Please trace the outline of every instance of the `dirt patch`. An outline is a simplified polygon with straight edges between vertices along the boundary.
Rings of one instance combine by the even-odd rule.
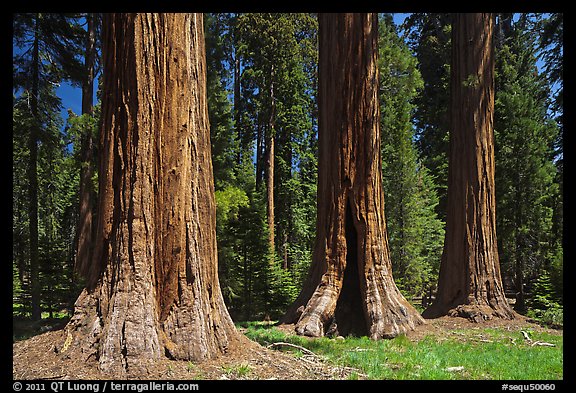
[[[318,363],[313,366],[293,356],[278,351],[265,348],[243,337],[243,345],[217,358],[197,363],[164,359],[145,365],[139,370],[129,370],[126,375],[103,374],[99,371],[97,361],[92,357],[85,359],[71,352],[57,353],[67,339],[64,329],[41,334],[13,344],[13,379],[45,379],[56,380],[77,379],[86,380],[115,379],[190,380],[201,379],[222,380],[245,379],[284,379],[288,380],[301,379],[309,380],[322,379],[340,379],[346,377],[346,373],[324,364]]]
[[[515,319],[509,320],[495,318],[478,323],[469,320],[465,318],[445,316],[432,319],[427,319],[425,324],[417,326],[414,331],[408,332],[407,337],[413,341],[419,341],[427,336],[448,337],[451,332],[464,329],[475,330],[480,330],[488,328],[499,329],[507,331],[519,331],[523,329],[529,329],[540,332],[546,332],[552,334],[562,335],[563,331],[543,327],[535,323],[530,319],[519,314],[515,314]]]

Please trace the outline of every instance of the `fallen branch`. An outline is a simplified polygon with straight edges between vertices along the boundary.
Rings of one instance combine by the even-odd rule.
[[[524,338],[532,347],[535,346],[542,346],[555,347],[556,345],[552,343],[545,342],[539,341],[534,341],[529,337],[527,332],[523,331],[520,332],[523,334]]]
[[[552,343],[537,341],[534,342],[530,345],[533,346],[542,346],[555,347],[556,345]]]
[[[354,347],[356,348],[349,350],[352,352],[361,352],[374,351],[374,349],[366,348]]]
[[[321,356],[316,354],[310,350],[304,347],[297,345],[285,342],[277,342],[270,344],[266,347],[269,349],[273,347],[285,346],[297,349],[303,352],[305,354],[299,358],[302,361],[309,364],[313,367],[319,368],[320,373],[329,378],[334,376],[331,374],[337,373],[341,375],[354,372],[358,376],[362,378],[367,378],[367,374],[362,373],[359,369],[351,367],[345,366],[341,366],[331,367],[324,364],[325,359]],[[327,367],[331,370],[331,373],[327,373],[323,370]],[[307,357],[311,357],[313,359],[308,359]],[[360,348],[356,348],[357,350]]]
[[[303,361],[312,365],[318,366],[319,364],[319,362],[317,360],[312,360],[305,357],[307,356],[311,356],[312,358],[313,359],[318,359],[318,357],[310,355],[302,355],[304,356],[297,358],[302,361]]]
[[[294,348],[302,351],[302,352],[312,356],[320,358],[320,357],[313,352],[306,348],[293,344],[285,342],[277,342],[269,345],[266,347],[269,348],[279,346],[286,346]]]
[[[493,343],[493,341],[488,339],[481,339],[478,341],[485,343]]]
[[[361,372],[360,371],[359,369],[351,367],[345,366],[340,366],[335,369],[340,372],[341,375],[347,373],[354,373],[358,376],[363,378],[367,378],[369,376],[368,375]]]
[[[521,332],[524,338],[524,339],[530,343],[532,342],[532,339],[531,339],[526,331],[521,330],[520,332]]]

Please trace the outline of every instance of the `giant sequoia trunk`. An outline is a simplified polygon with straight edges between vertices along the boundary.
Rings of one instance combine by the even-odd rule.
[[[500,273],[496,236],[494,168],[494,147],[493,124],[494,100],[493,15],[476,13],[472,14],[456,14],[452,29],[451,108],[452,123],[450,141],[447,224],[436,299],[423,316],[432,317],[443,315],[463,316],[479,322],[494,317],[513,318],[514,314],[506,300]]]
[[[176,359],[200,360],[220,355],[239,338],[225,307],[218,282],[215,228],[215,205],[206,97],[203,23],[201,14],[106,14],[103,23],[104,84],[99,181],[99,201],[95,245],[86,288],[77,300],[75,313],[67,328],[68,333],[85,357],[96,355],[102,370],[126,372],[166,355]]]
[[[319,57],[319,168],[317,233],[312,265],[302,292],[283,318],[284,323],[296,323],[297,334],[312,336],[322,336],[331,328],[337,327],[338,334],[368,335],[373,339],[390,338],[414,328],[424,320],[401,294],[393,281],[386,229],[381,174],[377,60],[377,14],[320,14],[319,19],[320,52]]]

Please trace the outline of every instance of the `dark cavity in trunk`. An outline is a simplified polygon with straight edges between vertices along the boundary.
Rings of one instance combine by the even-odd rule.
[[[343,283],[335,311],[335,320],[337,324],[338,334],[344,336],[364,336],[368,335],[368,331],[364,313],[364,308],[362,300],[358,262],[358,235],[354,223],[350,202],[348,202],[346,207],[345,224],[345,232],[347,249],[346,262],[346,267],[344,272]]]

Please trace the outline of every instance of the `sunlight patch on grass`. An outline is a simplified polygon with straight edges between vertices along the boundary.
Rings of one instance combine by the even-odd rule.
[[[442,336],[427,336],[415,343],[403,334],[394,339],[373,341],[365,337],[348,337],[343,340],[337,340],[324,337],[315,339],[288,334],[272,326],[264,327],[254,324],[244,324],[246,336],[264,345],[282,341],[307,348],[334,365],[352,367],[359,370],[370,379],[424,379],[428,380],[471,379],[563,379],[563,337],[542,332],[529,331],[532,342],[539,341],[554,344],[554,347],[544,346],[530,346],[519,330],[489,329],[467,329],[448,331]],[[296,350],[285,347],[280,350],[293,352]]]

